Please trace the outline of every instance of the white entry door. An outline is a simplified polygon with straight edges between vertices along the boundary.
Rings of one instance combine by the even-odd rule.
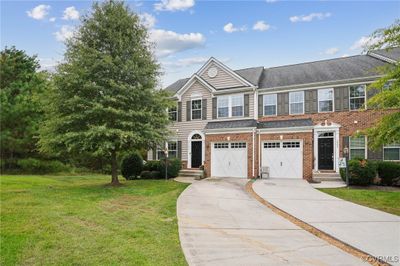
[[[269,167],[270,175],[271,178],[303,178],[303,159],[302,142],[297,140],[290,140],[288,141],[281,141],[267,142],[263,143],[262,156],[262,166],[266,166]]]
[[[218,177],[238,177],[247,178],[247,144],[244,142],[221,142],[219,143],[213,143],[211,151],[211,176]]]

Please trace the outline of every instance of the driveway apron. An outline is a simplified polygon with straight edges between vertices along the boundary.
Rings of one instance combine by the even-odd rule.
[[[300,228],[276,214],[247,194],[245,190],[246,179],[223,178],[219,179],[208,179],[191,184],[178,198],[177,207],[180,242],[189,265],[295,265],[368,265],[367,263],[333,246]]]

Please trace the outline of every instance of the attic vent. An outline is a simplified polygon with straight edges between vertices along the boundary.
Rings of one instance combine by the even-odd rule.
[[[218,72],[217,68],[213,67],[211,67],[210,69],[209,67],[208,73],[207,71],[209,77],[212,78],[216,77],[218,73]]]

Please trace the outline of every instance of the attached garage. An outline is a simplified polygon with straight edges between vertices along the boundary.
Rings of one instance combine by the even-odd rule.
[[[262,143],[262,167],[269,167],[270,177],[273,178],[303,178],[303,146],[301,140],[287,140],[283,141],[271,141]]]
[[[211,144],[211,176],[216,177],[230,177],[247,178],[247,142],[217,142]]]

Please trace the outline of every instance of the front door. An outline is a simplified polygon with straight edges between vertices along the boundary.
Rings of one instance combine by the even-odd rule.
[[[333,138],[319,138],[318,141],[318,166],[319,170],[333,170],[333,145],[334,141]]]
[[[191,167],[194,168],[198,168],[202,163],[202,141],[192,141],[191,146]]]

